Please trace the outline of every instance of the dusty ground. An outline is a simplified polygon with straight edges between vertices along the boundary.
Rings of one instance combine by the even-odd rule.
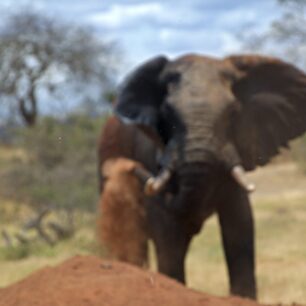
[[[0,289],[0,306],[7,306],[105,306],[151,306],[243,306],[257,306],[258,304],[249,300],[237,298],[219,298],[200,293],[184,287],[180,284],[161,275],[143,270],[123,263],[109,262],[104,261],[93,256],[77,256],[66,261],[60,265],[52,268],[45,268],[40,270],[23,280],[4,289]]]
[[[249,178],[254,182],[256,186],[256,190],[252,196],[254,202],[262,199],[266,200],[271,199],[281,199],[289,201],[292,201],[293,198],[301,197],[306,195],[306,175],[299,169],[297,164],[289,161],[289,162],[280,163],[276,163],[262,168],[259,168],[255,171],[248,174]]]

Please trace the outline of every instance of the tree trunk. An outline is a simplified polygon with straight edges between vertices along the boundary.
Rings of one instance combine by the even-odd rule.
[[[23,120],[28,127],[32,127],[36,124],[37,118],[37,102],[35,94],[35,88],[33,87],[32,86],[27,97],[18,99],[19,106],[19,110]]]

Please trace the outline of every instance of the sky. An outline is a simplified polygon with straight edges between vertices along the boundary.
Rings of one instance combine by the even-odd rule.
[[[131,0],[118,1],[108,0],[0,0],[0,13],[4,15],[19,9],[30,7],[54,16],[60,16],[74,22],[86,24],[94,28],[102,39],[111,40],[117,42],[123,51],[124,59],[121,73],[125,73],[143,61],[158,54],[165,54],[171,58],[186,53],[200,53],[219,57],[233,53],[241,52],[241,34],[246,35],[250,30],[259,32],[265,29],[269,24],[280,12],[276,0],[156,0],[149,1]]]

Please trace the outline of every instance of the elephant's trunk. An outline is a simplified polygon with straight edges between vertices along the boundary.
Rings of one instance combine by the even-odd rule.
[[[204,113],[212,113],[208,105],[193,104],[192,107],[186,107],[186,104],[182,109],[183,117],[187,128],[187,132],[184,138],[184,151],[183,149],[184,161],[185,163],[202,162],[206,162],[211,163],[215,158],[214,153],[217,149],[217,144],[213,132],[214,120],[213,116],[205,116]]]

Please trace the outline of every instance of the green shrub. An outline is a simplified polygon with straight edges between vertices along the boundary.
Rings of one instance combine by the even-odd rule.
[[[95,210],[98,193],[96,150],[97,141],[104,119],[95,119],[80,115],[71,115],[64,120],[58,120],[48,117],[43,118],[36,126],[30,129],[26,128],[19,128],[15,133],[18,147],[22,148],[25,152],[25,158],[19,159],[12,159],[4,168],[0,169],[1,173],[0,178],[0,192],[2,196],[32,205],[35,207],[49,206],[61,208],[76,208],[89,211]]]
[[[16,245],[18,246],[4,247],[0,248],[0,259],[3,260],[18,260],[23,259],[29,256],[30,254],[30,249],[28,245]]]

